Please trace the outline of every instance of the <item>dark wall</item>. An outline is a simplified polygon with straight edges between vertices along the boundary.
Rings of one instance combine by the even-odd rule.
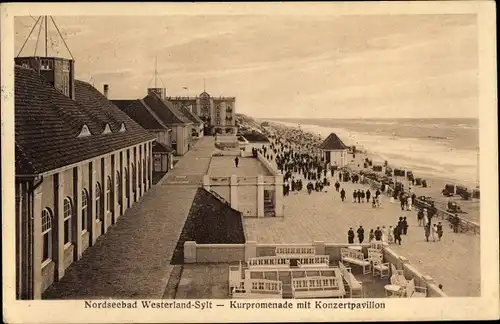
[[[183,246],[185,241],[194,241],[199,244],[241,244],[245,243],[243,227],[242,216],[240,212],[233,209],[227,204],[225,204],[205,189],[199,188],[196,194],[188,216],[176,247],[171,263],[174,264],[182,264],[184,259],[183,252]]]

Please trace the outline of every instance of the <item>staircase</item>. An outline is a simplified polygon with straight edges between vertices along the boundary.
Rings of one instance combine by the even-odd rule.
[[[275,208],[273,199],[269,191],[265,190],[264,191],[264,216],[267,217],[274,217],[276,216],[275,212]]]

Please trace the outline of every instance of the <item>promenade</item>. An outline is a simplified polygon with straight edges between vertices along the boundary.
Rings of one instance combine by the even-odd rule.
[[[374,229],[378,226],[395,226],[400,216],[406,216],[409,224],[408,235],[402,237],[403,242],[401,246],[395,245],[389,246],[398,254],[406,257],[423,273],[434,277],[437,283],[443,285],[443,290],[450,296],[480,296],[480,236],[463,233],[453,233],[449,226],[447,221],[443,221],[444,234],[441,242],[425,242],[424,228],[417,225],[416,211],[401,211],[399,203],[391,204],[386,196],[382,196],[382,207],[373,209],[370,203],[352,203],[352,193],[355,188],[365,190],[369,187],[359,184],[341,182],[341,186],[346,192],[347,201],[341,202],[340,195],[333,186],[338,174],[331,180],[331,187],[325,187],[323,192],[312,192],[310,196],[305,189],[301,192],[290,192],[290,195],[284,198],[285,210],[285,218],[246,218],[244,222],[247,240],[262,243],[309,243],[314,241],[337,242],[347,242],[347,232],[351,226],[355,231],[361,224],[365,229],[365,241],[367,241],[369,230]],[[304,187],[308,182],[303,180]]]
[[[71,265],[62,279],[50,287],[43,295],[43,299],[58,299],[139,298],[162,298],[169,278],[174,266],[170,264],[173,253],[193,201],[198,185],[194,180],[199,179],[207,172],[214,145],[213,137],[203,137],[176,165],[158,184],[154,186],[135,204],[122,215],[116,224],[110,227],[108,232],[97,240],[96,244],[85,251],[81,259]]]

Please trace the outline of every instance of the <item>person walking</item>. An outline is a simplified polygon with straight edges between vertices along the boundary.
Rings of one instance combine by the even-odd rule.
[[[356,203],[357,201],[358,194],[357,190],[354,190],[353,193],[353,203]]]
[[[371,243],[374,239],[375,235],[374,234],[374,230],[372,229],[370,229],[369,236],[369,242]]]
[[[234,160],[236,168],[238,168],[239,160],[239,159],[237,156]]]
[[[359,189],[357,195],[358,203],[361,203],[362,197],[364,194],[365,193],[360,190]]]
[[[410,211],[412,210],[412,200],[410,196],[407,196],[406,202],[407,210]]]
[[[417,219],[418,225],[419,227],[423,226],[423,220],[424,216],[423,211],[422,209],[419,209],[417,215]]]
[[[381,231],[379,226],[377,226],[375,231],[374,233],[376,242],[377,241],[381,241],[382,237],[382,231]]]
[[[388,233],[386,227],[384,226],[382,226],[382,231],[381,229],[382,235],[381,240],[383,241],[381,242],[385,242],[387,241],[387,237]]]
[[[354,242],[354,236],[355,238],[354,232],[351,226],[350,228],[347,234],[348,234],[348,242],[349,244],[353,244]]]
[[[388,235],[388,242],[389,244],[393,244],[394,242],[394,234],[393,232],[394,230],[392,226],[389,226]]]
[[[400,246],[402,241],[401,236],[401,230],[399,225],[397,225],[394,229],[393,231],[394,235],[395,242],[397,242]]]
[[[371,193],[369,189],[366,191],[366,202],[369,203],[370,201]]]
[[[441,223],[442,222],[438,222],[437,229],[438,239],[440,242],[443,234],[443,227]]]
[[[424,234],[427,242],[429,242],[430,230],[430,226],[431,225],[428,224],[424,225]]]
[[[402,224],[402,233],[403,235],[407,235],[408,227],[407,218],[405,217],[403,217]]]
[[[435,224],[433,225],[432,226],[431,234],[432,236],[433,242],[435,242],[438,235],[437,234],[437,225]]]
[[[337,180],[335,183],[335,188],[337,192],[339,192],[340,184]]]
[[[361,191],[361,201],[359,202],[364,202],[365,196],[365,192],[363,191]]]
[[[364,239],[364,230],[362,226],[360,225],[357,231],[359,243],[362,244]]]
[[[345,192],[346,191],[342,188],[340,192],[340,194],[342,202],[344,202],[345,198],[345,194],[346,196]]]

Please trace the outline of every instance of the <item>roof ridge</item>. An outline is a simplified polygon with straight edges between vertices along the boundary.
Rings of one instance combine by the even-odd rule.
[[[167,129],[169,129],[168,128],[159,117],[146,103],[143,99],[138,99],[138,100],[146,109],[159,124],[163,127]]]

